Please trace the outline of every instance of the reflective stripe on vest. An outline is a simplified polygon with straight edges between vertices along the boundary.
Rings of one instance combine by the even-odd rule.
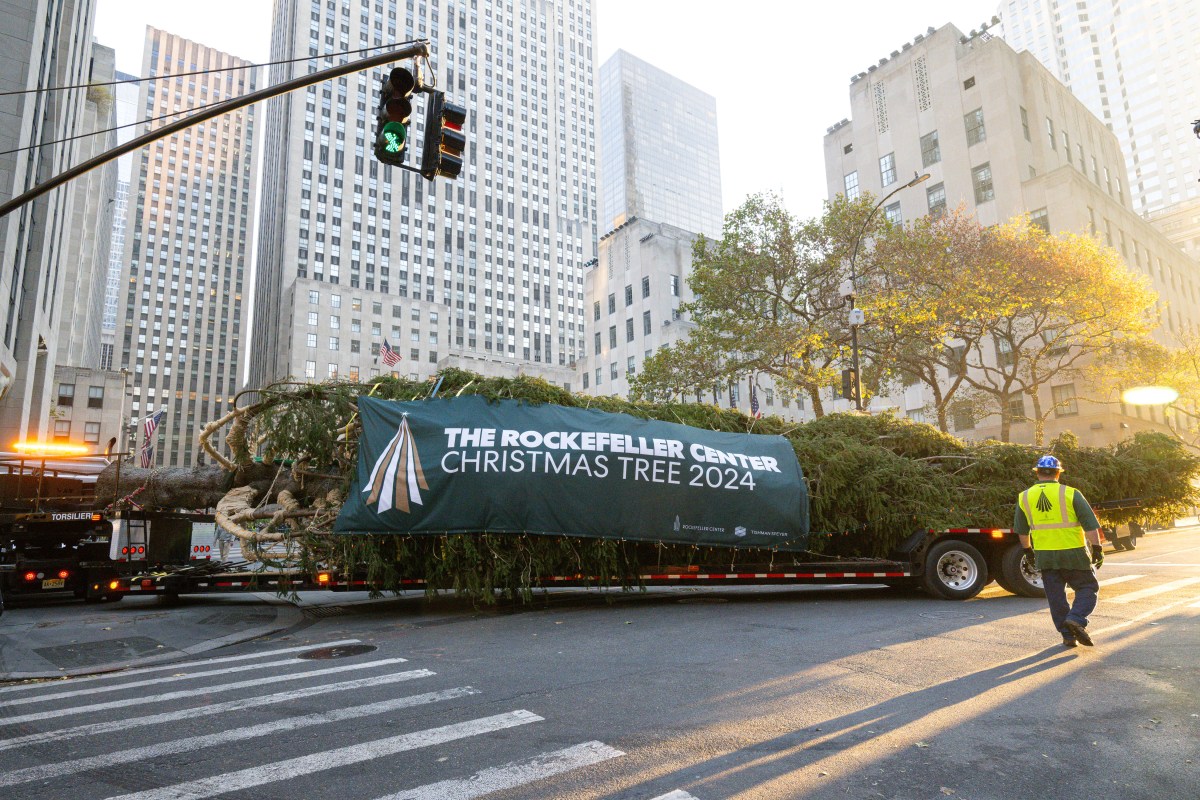
[[[1073,507],[1076,489],[1054,482],[1042,482],[1022,492],[1018,498],[1020,506],[1030,526],[1030,532],[1035,550],[1063,550],[1085,547],[1084,533]]]

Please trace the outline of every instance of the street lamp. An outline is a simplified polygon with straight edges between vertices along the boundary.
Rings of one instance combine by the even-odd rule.
[[[859,365],[858,328],[865,320],[862,310],[855,308],[856,286],[857,275],[855,269],[855,262],[860,243],[871,220],[879,209],[893,196],[902,190],[913,187],[929,179],[931,174],[917,175],[914,171],[914,178],[893,190],[878,202],[864,221],[856,237],[850,260],[850,278],[847,284],[843,284],[841,293],[848,298],[850,306],[849,321],[851,332],[852,362],[854,397],[857,411],[863,411],[861,392],[861,381]]]

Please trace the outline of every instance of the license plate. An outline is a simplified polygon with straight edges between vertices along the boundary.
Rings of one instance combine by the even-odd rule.
[[[61,589],[65,587],[65,580],[60,578],[58,579],[44,579],[42,582],[42,589]]]

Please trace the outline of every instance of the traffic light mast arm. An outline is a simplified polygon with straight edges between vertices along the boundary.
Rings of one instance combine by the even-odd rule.
[[[0,206],[0,218],[27,203],[67,182],[125,154],[139,149],[152,142],[204,121],[258,102],[331,79],[387,63],[418,57],[429,57],[431,53],[429,39],[411,42],[388,52],[374,55],[295,78],[215,105],[137,137],[126,143],[108,150],[37,185]]]

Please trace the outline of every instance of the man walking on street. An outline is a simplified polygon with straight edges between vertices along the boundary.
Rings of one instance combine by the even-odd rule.
[[[1074,647],[1078,644],[1092,646],[1093,642],[1086,630],[1089,616],[1096,606],[1099,585],[1093,567],[1098,568],[1103,564],[1103,553],[1099,535],[1099,524],[1092,509],[1080,491],[1058,483],[1063,467],[1058,458],[1047,455],[1041,457],[1034,468],[1039,482],[1019,495],[1013,528],[1018,535],[1026,557],[1033,559],[1041,574],[1053,623],[1062,635],[1064,647]],[[1075,591],[1074,602],[1068,605],[1066,589],[1069,585]]]

